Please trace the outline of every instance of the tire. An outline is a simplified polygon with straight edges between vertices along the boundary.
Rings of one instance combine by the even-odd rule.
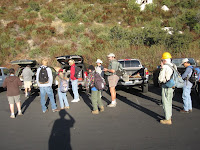
[[[148,84],[143,84],[142,87],[142,91],[143,93],[147,93],[148,91]]]

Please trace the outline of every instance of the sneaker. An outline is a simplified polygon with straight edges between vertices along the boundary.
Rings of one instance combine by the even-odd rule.
[[[70,107],[68,105],[67,107],[63,107],[66,109],[70,109]]]
[[[111,103],[112,104],[107,105],[107,107],[116,107],[116,102],[115,104]]]
[[[21,116],[23,115],[22,112],[18,112],[18,115]]]
[[[180,113],[189,113],[189,111],[181,110],[180,109]]]
[[[48,112],[48,109],[45,110],[45,111],[42,112],[44,113]]]
[[[99,111],[97,110],[93,111],[92,110],[92,114],[99,114]]]
[[[11,115],[10,118],[14,119],[15,117],[15,115]]]
[[[172,123],[171,119],[169,120],[160,120],[161,125],[162,124],[171,125]]]
[[[81,100],[79,99],[75,99],[70,102],[79,102]]]
[[[52,109],[53,112],[57,112],[61,110],[59,109]]]
[[[189,109],[189,113],[192,113],[192,109]]]

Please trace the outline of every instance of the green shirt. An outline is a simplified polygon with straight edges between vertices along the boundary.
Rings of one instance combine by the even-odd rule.
[[[115,60],[111,60],[109,65],[108,68],[109,70],[113,70],[117,71],[119,66],[119,62],[118,61],[114,59]],[[106,72],[106,75],[112,75],[116,73]]]

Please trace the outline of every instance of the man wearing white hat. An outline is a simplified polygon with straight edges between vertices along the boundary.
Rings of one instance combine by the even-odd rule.
[[[104,70],[103,72],[104,67],[102,65],[103,62],[101,61],[103,60],[97,59],[96,64],[98,65],[95,67],[95,71],[101,75],[103,78],[104,76]]]
[[[117,71],[119,66],[119,62],[115,59],[115,55],[113,53],[109,53],[111,54],[107,55],[108,59],[109,59],[110,63],[108,67],[109,68],[104,68],[105,74],[108,75],[108,81],[110,90],[111,96],[112,101],[111,104],[108,105],[108,107],[116,107],[116,92],[115,88],[118,82],[119,78],[116,74],[115,72]]]
[[[188,58],[184,58],[182,61],[182,66],[183,64],[186,69],[184,73],[183,72],[182,77],[185,81],[183,89],[182,97],[184,105],[183,106],[183,110],[180,110],[181,113],[187,113],[192,112],[192,104],[191,97],[190,92],[191,94],[191,89],[193,85],[188,79],[191,77],[193,71],[193,67],[191,66],[189,61]]]

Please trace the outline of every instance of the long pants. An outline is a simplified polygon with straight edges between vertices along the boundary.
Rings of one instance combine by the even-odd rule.
[[[98,105],[100,107],[104,106],[103,105],[101,98],[101,91],[91,91],[91,96],[93,108],[94,112],[96,110],[98,110]]]
[[[60,88],[58,88],[58,93],[60,105],[61,108],[68,107],[69,107],[69,104],[67,98],[66,93],[62,93],[60,90]]]
[[[78,79],[74,80],[71,80],[72,88],[73,93],[74,95],[74,99],[77,100],[79,99],[78,86]]]
[[[183,88],[183,92],[182,96],[184,105],[183,106],[185,111],[193,110],[192,109],[192,102],[190,92],[191,94],[191,87],[184,86]]]
[[[163,107],[165,118],[166,120],[170,120],[172,116],[172,101],[174,89],[172,88],[170,88],[162,87],[162,99]]]

